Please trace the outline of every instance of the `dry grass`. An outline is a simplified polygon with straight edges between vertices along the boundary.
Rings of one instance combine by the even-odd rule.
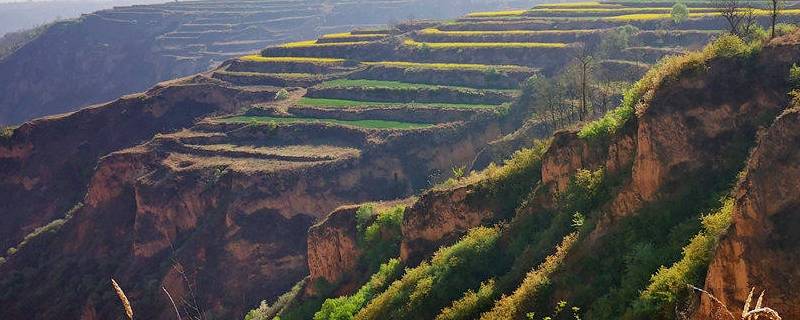
[[[695,286],[689,285],[688,287],[693,290],[700,292],[706,295],[716,304],[721,307],[721,310],[725,311],[732,320],[756,320],[762,318],[768,320],[782,320],[778,312],[770,308],[763,306],[763,300],[765,292],[763,290],[752,309],[750,307],[754,296],[755,288],[752,288],[747,298],[740,317],[736,317],[729,307],[709,292]]]
[[[126,315],[129,320],[133,320],[133,310],[129,301],[124,292],[115,280],[112,278],[111,280],[113,288],[124,309]]]

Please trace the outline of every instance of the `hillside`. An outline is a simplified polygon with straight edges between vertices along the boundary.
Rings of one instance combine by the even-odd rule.
[[[675,311],[704,320],[719,306],[687,289],[686,283],[705,288],[736,309],[754,286],[767,291],[765,305],[777,309],[787,320],[800,315],[792,280],[796,242],[792,211],[796,206],[795,103],[791,95],[800,77],[800,37],[795,33],[769,41],[762,34],[724,35],[725,20],[705,2],[691,2],[687,21],[672,21],[672,3],[607,1],[570,4],[546,4],[523,10],[475,12],[453,21],[408,21],[385,27],[360,27],[265,47],[258,53],[238,54],[212,70],[158,84],[147,91],[66,114],[36,119],[0,132],[0,244],[6,252],[0,262],[0,318],[123,318],[121,303],[108,282],[111,277],[123,288],[139,319],[174,319],[176,311],[185,318],[308,319],[575,319],[679,319]],[[784,10],[784,23],[800,19],[796,9]],[[755,12],[755,22],[766,25],[764,11]]]
[[[34,118],[77,110],[86,105],[105,102],[122,95],[142,91],[158,82],[205,71],[228,59],[258,50],[268,45],[303,39],[326,33],[346,31],[355,27],[377,26],[409,19],[444,18],[456,17],[471,11],[497,9],[509,5],[526,6],[530,1],[452,1],[445,4],[433,0],[303,1],[278,1],[225,0],[221,1],[185,1],[160,4],[117,7],[84,15],[77,19],[53,23],[46,31],[10,56],[0,58],[0,125],[18,124]]]

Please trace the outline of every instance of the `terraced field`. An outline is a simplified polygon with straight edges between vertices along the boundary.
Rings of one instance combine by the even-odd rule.
[[[710,3],[690,2],[690,19],[681,23],[674,23],[670,17],[671,3],[641,3],[616,1],[545,5],[517,10],[474,13],[453,21],[405,23],[394,29],[374,29],[326,34],[314,39],[267,47],[257,55],[244,56],[228,62],[210,74],[213,78],[240,86],[269,86],[284,87],[288,94],[278,99],[252,105],[236,114],[207,120],[207,126],[227,129],[255,127],[292,135],[292,149],[308,142],[311,152],[325,153],[327,147],[340,163],[371,158],[379,149],[389,150],[392,142],[373,144],[376,139],[421,139],[438,148],[457,141],[437,138],[442,132],[480,132],[483,138],[508,133],[486,124],[499,124],[532,103],[520,87],[532,76],[556,77],[584,52],[593,56],[596,75],[612,86],[622,86],[642,76],[651,66],[664,57],[702,46],[725,30],[725,23]],[[325,138],[348,136],[349,145],[326,143]],[[618,48],[609,48],[609,42],[625,35],[625,42]],[[462,143],[457,147],[449,144],[447,153],[459,148],[475,149]],[[611,104],[618,104],[619,94],[611,92]],[[784,19],[791,20],[796,16],[790,9]],[[454,167],[464,163],[450,160],[449,166]],[[264,153],[272,154],[277,151],[264,149]],[[220,149],[205,146],[204,151]],[[258,153],[259,148],[247,152]]]
[[[497,117],[505,113],[520,94],[520,84],[530,77],[539,74],[547,76],[556,73],[575,58],[581,48],[598,51],[607,39],[622,29],[633,30],[625,47],[602,55],[596,66],[598,73],[612,81],[628,81],[638,78],[654,63],[665,56],[680,53],[689,48],[701,46],[722,30],[722,23],[711,3],[690,2],[690,20],[680,24],[672,23],[669,15],[671,3],[650,3],[644,6],[637,2],[614,1],[540,5],[536,7],[493,12],[476,12],[451,22],[422,22],[401,24],[393,28],[361,28],[343,32],[324,34],[316,39],[293,42],[267,47],[260,54],[243,56],[230,61],[209,74],[212,78],[243,87],[282,87],[290,90],[278,100],[254,105],[241,114],[211,120],[215,123],[283,126],[304,125],[339,126],[372,130],[408,130],[433,129],[451,122],[466,122]]]
[[[148,91],[69,114],[36,120],[0,137],[14,159],[9,168],[21,167],[6,177],[19,192],[7,197],[18,225],[3,225],[7,229],[35,228],[60,217],[78,201],[87,200],[87,207],[73,216],[81,221],[108,220],[108,225],[65,223],[74,237],[56,238],[58,245],[35,252],[24,249],[6,262],[7,267],[29,258],[36,267],[23,275],[30,286],[18,287],[15,282],[5,287],[18,292],[1,312],[21,319],[32,310],[44,309],[55,318],[81,318],[81,314],[110,319],[122,309],[106,282],[112,276],[126,286],[141,319],[171,318],[174,312],[162,292],[182,278],[172,266],[180,258],[202,289],[198,304],[210,308],[216,318],[238,318],[263,300],[272,302],[310,273],[305,234],[309,227],[343,204],[407,198],[463,172],[481,159],[486,166],[555,129],[595,117],[619,104],[621,91],[663,57],[703,45],[725,27],[706,3],[690,3],[694,16],[679,25],[662,16],[671,3],[605,2],[561,4],[473,14],[453,21],[408,21],[390,26],[344,27],[353,12],[377,10],[361,1],[343,2],[326,13],[325,29],[313,18],[320,2],[239,0],[229,2],[201,1],[125,8],[101,13],[85,19],[106,19],[141,26],[164,14],[187,16],[159,38],[160,48],[173,51],[172,58],[201,61],[200,55],[226,61],[210,71],[160,84]],[[602,91],[603,105],[576,116],[580,100],[580,58],[593,57],[594,83],[582,86],[584,91]],[[300,26],[312,34],[273,45],[259,42],[265,35],[278,40]],[[318,296],[273,310],[315,309],[304,302],[327,298]],[[354,275],[338,293],[357,288],[368,275]],[[44,201],[53,190],[69,190],[69,197],[57,197],[57,205]],[[53,265],[40,263],[66,254],[79,260]],[[407,1],[369,1],[388,8]],[[538,108],[552,97],[558,105],[552,109]],[[50,215],[41,221],[28,220],[40,211]],[[55,296],[63,288],[79,292],[73,295]],[[240,52],[252,45],[263,49],[259,53]],[[189,301],[188,290],[170,290]],[[307,287],[297,295],[312,295],[315,287]],[[240,29],[235,38],[216,38]],[[75,266],[86,266],[83,273],[69,272]],[[214,40],[220,51],[202,43]],[[31,180],[46,187],[27,188]],[[281,319],[310,319],[309,314]],[[61,243],[83,250],[63,250]],[[109,268],[94,267],[114,259]],[[541,121],[540,111],[553,121]],[[213,13],[196,13],[214,7]],[[273,319],[272,314],[254,319]]]
[[[436,0],[296,0],[201,0],[197,1],[178,1],[149,5],[121,6],[84,15],[77,20],[59,22],[45,28],[40,36],[0,63],[0,125],[18,124],[37,117],[73,111],[87,105],[105,102],[120,96],[145,90],[159,82],[207,71],[230,59],[252,53],[268,46],[328,35],[320,39],[320,43],[338,47],[369,41],[380,40],[393,31],[385,25],[413,17],[421,19],[455,18],[472,10],[488,10],[515,3],[527,3],[522,0],[489,0],[485,1],[455,0],[446,3]],[[228,74],[225,79],[249,83],[265,82],[283,86],[306,86],[318,80],[299,75],[288,81],[254,78],[252,74]],[[28,72],[34,68],[41,68],[42,72]],[[296,43],[296,47],[303,49],[304,43]]]

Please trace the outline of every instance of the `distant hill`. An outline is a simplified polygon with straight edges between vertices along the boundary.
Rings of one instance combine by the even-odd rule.
[[[59,20],[76,18],[83,14],[122,5],[143,4],[165,2],[167,1],[162,0],[71,0],[61,1],[38,1],[12,2],[6,1],[0,2],[0,37],[6,33],[30,28]]]

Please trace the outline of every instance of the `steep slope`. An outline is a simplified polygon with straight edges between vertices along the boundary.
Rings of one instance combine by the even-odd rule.
[[[796,107],[783,111],[789,103],[789,71],[800,56],[800,44],[793,35],[753,49],[734,37],[724,37],[701,52],[669,59],[647,74],[626,96],[622,106],[603,119],[585,125],[581,130],[558,132],[545,151],[530,150],[517,154],[505,167],[491,169],[426,193],[404,212],[399,258],[406,271],[395,271],[397,262],[390,260],[359,289],[348,286],[331,291],[344,296],[317,304],[316,318],[401,319],[410,317],[446,319],[523,319],[533,314],[565,319],[575,316],[591,319],[674,319],[694,313],[696,319],[727,318],[706,295],[699,308],[693,306],[699,295],[687,288],[688,283],[702,288],[707,270],[706,288],[738,313],[752,287],[768,291],[764,303],[788,319],[798,314],[793,279],[797,240],[793,235],[796,181]],[[358,243],[358,232],[341,234],[336,243]],[[288,304],[290,310],[312,305],[313,295],[299,298],[305,304]],[[356,270],[337,270],[336,275],[366,279]],[[506,209],[491,205],[511,194],[524,195],[520,198],[505,198]],[[733,225],[717,249],[716,244],[732,219]],[[358,251],[349,251],[347,261],[360,260]],[[499,219],[509,222],[493,228],[479,227],[495,224]],[[318,259],[309,262],[325,266],[328,262]],[[508,205],[517,208],[509,216]],[[759,138],[758,130],[768,127]]]
[[[776,309],[785,320],[800,317],[800,298],[796,290],[798,274],[797,263],[799,241],[797,237],[798,219],[796,215],[798,208],[798,183],[800,174],[796,165],[798,157],[798,140],[797,129],[800,124],[800,115],[796,106],[781,115],[769,129],[761,136],[759,145],[750,158],[745,176],[736,189],[732,228],[721,243],[710,266],[705,288],[725,305],[736,311],[744,304],[750,291],[765,292],[763,305]],[[700,308],[695,314],[696,319],[708,319],[710,315],[721,319],[727,316],[719,304],[704,295]]]
[[[431,318],[464,312],[469,317],[521,318],[529,311],[546,314],[562,299],[584,309],[588,318],[656,318],[672,311],[676,301],[654,301],[639,295],[659,268],[681,260],[681,248],[702,231],[698,218],[706,211],[719,209],[718,199],[741,170],[759,127],[767,125],[788,104],[789,68],[799,55],[796,42],[777,43],[759,51],[726,36],[704,51],[657,64],[625,97],[622,107],[582,129],[558,132],[551,143],[520,151],[505,166],[488,165],[485,172],[445,181],[451,175],[460,176],[487,144],[517,129],[531,102],[529,76],[558,73],[579,47],[602,47],[603,36],[581,43],[577,28],[543,42],[539,28],[623,26],[604,15],[565,21],[558,15],[545,18],[536,9],[510,13],[478,13],[450,23],[414,22],[391,28],[328,34],[317,39],[267,47],[259,54],[236,58],[207,73],[160,85],[147,92],[69,114],[31,121],[0,136],[4,220],[15,221],[0,235],[9,251],[0,262],[0,317],[101,319],[118,316],[121,310],[107,280],[114,277],[125,290],[141,318],[173,318],[172,297],[185,317],[238,317],[262,300],[280,302],[257,310],[254,314],[307,317],[316,310],[336,310],[340,300],[325,304],[327,298],[355,292],[359,306],[346,311],[363,318]],[[409,197],[444,181],[404,209],[378,210],[342,209],[325,221],[325,215],[341,205]],[[551,131],[527,127],[510,138],[531,139]],[[645,50],[657,56],[676,51],[665,47]],[[700,17],[689,26],[707,25],[717,20]],[[624,58],[627,51],[618,49],[607,58]]]

